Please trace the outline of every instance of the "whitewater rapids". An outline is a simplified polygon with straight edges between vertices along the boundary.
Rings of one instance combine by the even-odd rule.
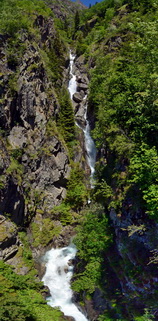
[[[81,313],[77,307],[72,301],[73,293],[70,286],[70,282],[73,275],[73,271],[72,260],[75,258],[77,250],[75,246],[72,244],[67,247],[62,248],[58,249],[52,249],[45,254],[44,259],[46,262],[46,271],[44,276],[42,280],[45,286],[49,288],[51,297],[47,298],[47,303],[52,307],[59,307],[62,312],[63,312],[65,316],[69,316],[73,317],[77,321],[88,321],[88,319]]]

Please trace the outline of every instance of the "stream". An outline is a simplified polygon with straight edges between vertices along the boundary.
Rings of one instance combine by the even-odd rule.
[[[70,282],[73,275],[73,267],[70,263],[75,257],[77,251],[76,247],[71,243],[68,247],[57,249],[52,249],[45,254],[44,259],[47,263],[46,264],[46,271],[44,276],[42,280],[46,286],[48,286],[51,296],[47,298],[47,303],[52,307],[59,307],[64,314],[64,315],[73,317],[77,321],[88,321],[88,319],[82,314],[78,308],[72,301],[73,293],[70,286]]]
[[[86,317],[73,302],[73,293],[70,286],[71,279],[73,275],[73,269],[72,260],[75,258],[77,250],[74,244],[70,244],[69,246],[62,248],[52,249],[45,254],[44,259],[46,263],[46,271],[44,276],[42,280],[47,287],[49,288],[50,292],[50,296],[47,300],[47,303],[52,307],[59,307],[65,316],[70,316],[76,321],[89,321]],[[90,180],[91,188],[93,188],[94,184],[93,178],[95,170],[96,152],[96,148],[93,140],[90,134],[90,127],[89,123],[87,119],[87,111],[86,94],[84,98],[85,104],[85,115],[86,125],[84,129],[82,128],[76,123],[76,125],[82,129],[84,134],[85,144],[85,148],[87,156],[87,161],[91,171]],[[73,94],[77,91],[77,87],[76,76],[73,72],[73,67],[75,56],[70,53],[70,76],[71,78],[69,82],[68,89],[69,90],[71,99],[73,98]]]
[[[82,128],[77,122],[76,125],[84,132],[85,148],[87,156],[87,162],[90,168],[90,173],[91,171],[90,178],[91,188],[94,187],[94,179],[93,179],[95,171],[96,155],[96,149],[95,144],[90,134],[90,127],[89,122],[87,118],[87,96],[86,94],[82,101],[85,101],[84,107],[85,109],[84,118],[86,122],[86,124],[85,128]],[[77,88],[76,76],[77,75],[73,74],[73,66],[75,58],[75,55],[72,55],[70,52],[70,76],[71,78],[69,82],[68,88],[70,95],[72,101],[73,95],[75,92],[76,94]]]

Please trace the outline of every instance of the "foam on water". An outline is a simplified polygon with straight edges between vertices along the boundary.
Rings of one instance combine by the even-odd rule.
[[[77,321],[88,321],[88,319],[86,318],[72,301],[73,293],[70,286],[70,281],[72,277],[73,273],[73,267],[70,260],[74,259],[77,251],[75,246],[73,244],[66,247],[59,249],[52,249],[45,254],[44,259],[47,263],[46,264],[46,271],[44,276],[42,280],[47,287],[49,288],[51,296],[47,299],[47,303],[52,307],[59,307],[62,312],[67,316],[71,316]]]
[[[75,246],[72,244],[67,247],[62,248],[58,249],[52,249],[45,254],[44,259],[46,262],[46,271],[44,276],[42,280],[47,287],[49,288],[51,297],[47,298],[47,303],[52,307],[59,307],[62,312],[67,316],[71,316],[77,321],[89,321],[86,317],[78,308],[72,301],[73,297],[73,293],[70,286],[71,279],[73,275],[73,267],[70,261],[75,258],[77,250]],[[79,124],[75,123],[83,130],[85,139],[85,147],[87,155],[87,159],[91,172],[90,178],[91,186],[92,188],[94,185],[93,177],[95,172],[96,152],[96,148],[93,140],[90,134],[90,127],[89,123],[87,119],[87,96],[84,97],[85,105],[85,113],[84,117],[86,122],[85,128],[82,128]],[[68,85],[68,89],[70,93],[70,97],[72,98],[77,89],[76,75],[73,72],[73,65],[75,56],[70,53],[70,74],[71,78]]]
[[[75,55],[72,55],[71,51],[70,53],[70,77],[71,77],[68,85],[68,89],[70,93],[70,98],[72,99],[74,93],[76,93],[77,87],[76,79],[76,75],[74,74],[73,73],[73,65],[75,57]]]
[[[95,144],[90,134],[90,127],[89,122],[87,118],[87,104],[86,100],[87,96],[84,97],[85,104],[84,109],[85,107],[85,113],[84,118],[86,122],[86,124],[85,128],[83,128],[77,123],[75,124],[83,130],[85,139],[85,149],[87,154],[87,158],[88,164],[90,168],[91,173],[90,177],[91,187],[95,186],[94,185],[94,183],[93,179],[95,171],[96,153],[96,149]],[[71,99],[72,99],[74,93],[76,92],[77,88],[76,76],[77,75],[73,74],[73,66],[75,58],[75,56],[70,53],[70,74],[71,78],[69,82],[68,89],[69,90]]]

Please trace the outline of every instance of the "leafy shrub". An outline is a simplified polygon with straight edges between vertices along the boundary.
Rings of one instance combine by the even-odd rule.
[[[33,243],[35,247],[40,246],[38,245],[46,246],[52,240],[54,236],[58,236],[59,235],[61,231],[61,227],[60,226],[56,226],[53,221],[49,218],[45,218],[41,220],[38,219],[38,222],[32,222],[31,225],[31,230],[33,235],[34,241]]]
[[[62,202],[62,204],[58,206],[55,206],[52,211],[53,217],[60,221],[63,225],[70,224],[72,223],[72,218],[73,220],[72,215],[71,208],[69,204],[65,204],[65,202]]]
[[[66,88],[62,88],[60,94],[59,100],[60,104],[60,111],[58,124],[60,128],[60,130],[66,142],[69,143],[75,139],[75,127],[74,118],[74,114],[73,110],[72,105],[69,94]]]
[[[9,166],[6,171],[6,173],[9,175],[13,175],[17,180],[19,185],[20,184],[22,183],[22,177],[24,169],[23,167],[15,158],[11,157],[11,161]]]
[[[0,293],[1,299],[0,320],[7,321],[43,321],[47,319],[47,321],[53,321],[51,320],[62,321],[62,315],[60,311],[56,309],[53,309],[47,305],[40,292],[42,289],[42,283],[33,278],[29,279],[29,276],[18,275],[14,273],[11,267],[1,261],[0,262]]]
[[[87,193],[86,188],[83,182],[84,180],[84,173],[82,169],[80,167],[79,163],[72,163],[72,167],[69,180],[67,186],[67,192],[65,202],[71,206],[73,208],[77,210],[81,208],[83,206],[87,199]]]
[[[75,277],[73,284],[73,289],[78,292],[85,291],[90,294],[94,292],[96,286],[99,286],[101,279],[101,275],[103,259],[105,251],[108,249],[112,241],[112,235],[109,228],[108,220],[104,212],[104,208],[101,206],[96,204],[92,204],[90,208],[85,210],[82,214],[83,214],[83,218],[80,225],[77,229],[77,235],[74,240],[78,250],[78,256],[81,260],[79,264],[80,266],[80,271]]]
[[[157,186],[158,178],[158,161],[157,163],[158,157],[157,152],[155,147],[154,147],[150,149],[146,144],[142,144],[139,150],[135,151],[135,155],[131,158],[129,170],[131,176],[130,177],[129,182],[138,184],[139,187],[143,194],[143,198],[146,204],[146,207],[148,215],[158,220],[158,214],[157,216],[158,210],[158,184]]]

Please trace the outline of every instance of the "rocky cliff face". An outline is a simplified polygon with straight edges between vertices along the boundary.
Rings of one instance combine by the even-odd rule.
[[[48,216],[54,205],[59,205],[65,196],[66,192],[66,186],[70,171],[69,161],[67,149],[57,130],[56,123],[60,107],[57,97],[56,88],[64,83],[67,77],[69,64],[67,50],[62,43],[56,30],[52,18],[47,19],[42,16],[38,16],[35,21],[34,24],[38,31],[38,44],[33,37],[31,40],[26,33],[20,35],[21,45],[24,45],[23,56],[17,57],[15,52],[12,56],[8,56],[8,49],[9,36],[1,36],[0,48],[1,56],[0,74],[1,82],[0,86],[1,96],[1,102],[0,120],[1,136],[0,143],[1,147],[0,158],[1,183],[0,190],[0,207],[1,215],[7,213],[14,222],[20,226],[26,226],[36,214],[37,210]],[[58,56],[59,62],[60,75],[56,80],[54,75],[49,75],[48,66],[51,62],[51,54]],[[60,52],[56,42],[60,43]]]
[[[50,7],[57,18],[61,19],[61,21],[65,22],[65,20],[70,18],[70,14],[71,15],[73,16],[77,10],[81,10],[86,9],[86,6],[80,1],[76,1],[76,3],[73,2],[69,0],[55,0],[53,1],[45,0],[46,4]]]

